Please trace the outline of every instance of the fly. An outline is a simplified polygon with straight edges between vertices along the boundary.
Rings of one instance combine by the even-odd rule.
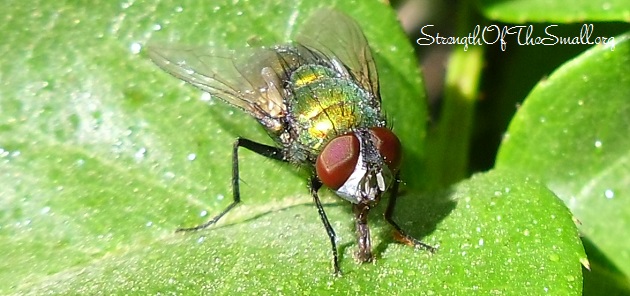
[[[398,178],[401,159],[401,144],[397,136],[389,129],[382,113],[378,76],[370,48],[358,24],[346,15],[332,9],[319,9],[307,21],[293,43],[239,52],[223,52],[219,50],[177,49],[150,47],[149,54],[154,63],[170,74],[248,113],[260,122],[276,145],[270,146],[239,137],[233,144],[232,175],[233,201],[220,213],[202,225],[189,228],[181,228],[176,231],[193,231],[203,229],[217,222],[240,202],[238,148],[245,148],[265,157],[306,167],[311,173],[309,181],[310,192],[331,243],[334,273],[340,275],[336,236],[318,196],[319,189],[324,185],[352,204],[355,216],[358,250],[355,257],[361,262],[371,262],[373,258],[370,232],[367,220],[368,212],[377,204],[384,193],[390,190],[391,194],[384,217],[398,233],[401,240],[433,252],[434,248],[406,234],[392,218],[398,190]]]

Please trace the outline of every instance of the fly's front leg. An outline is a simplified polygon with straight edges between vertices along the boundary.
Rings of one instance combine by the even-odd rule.
[[[310,181],[310,190],[318,211],[320,217],[325,227],[327,233],[329,237],[331,244],[333,256],[333,260],[334,274],[338,276],[341,274],[338,259],[337,243],[336,241],[337,237],[327,217],[317,193],[320,188],[322,187],[322,183],[316,177],[312,177]]]
[[[433,253],[435,253],[437,249],[434,247],[422,242],[419,240],[407,234],[392,218],[398,194],[399,181],[398,174],[397,174],[391,189],[391,196],[390,194],[388,205],[386,210],[384,216],[387,222],[397,231],[400,236],[400,239],[405,243],[411,245],[415,247],[419,247],[427,250]]]
[[[233,202],[217,215],[205,223],[194,227],[177,229],[176,232],[187,231],[194,231],[206,228],[209,226],[214,224],[235,207],[241,201],[240,197],[239,176],[238,149],[240,146],[260,155],[276,160],[285,161],[282,150],[279,148],[262,144],[240,137],[233,143],[232,164],[232,180]]]
[[[370,211],[370,206],[366,204],[354,204],[353,208],[355,215],[355,225],[357,234],[358,244],[358,250],[356,254],[356,259],[362,263],[369,262],[373,260],[371,239],[370,232],[367,220],[369,209]]]

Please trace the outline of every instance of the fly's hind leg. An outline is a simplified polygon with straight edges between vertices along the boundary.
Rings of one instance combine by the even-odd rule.
[[[240,196],[239,177],[238,148],[241,147],[245,148],[260,155],[276,160],[282,161],[286,161],[283,154],[282,150],[279,148],[262,144],[240,137],[233,143],[232,166],[232,178],[233,202],[217,215],[208,221],[198,226],[187,228],[178,228],[175,232],[190,231],[194,231],[206,228],[209,226],[214,224],[235,207],[241,201]]]
[[[400,236],[400,240],[407,244],[411,245],[415,247],[419,247],[429,251],[434,254],[437,250],[436,248],[421,241],[411,236],[404,231],[393,219],[393,214],[395,207],[396,201],[398,194],[398,190],[399,184],[397,175],[394,181],[391,189],[391,193],[387,207],[384,216],[387,222],[397,231]]]

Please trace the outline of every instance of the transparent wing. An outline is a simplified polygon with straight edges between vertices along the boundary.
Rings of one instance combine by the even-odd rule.
[[[277,53],[272,49],[259,49],[240,52],[193,48],[148,46],[149,57],[161,68],[172,75],[230,104],[246,111],[270,128],[278,128],[287,111],[283,101],[282,82],[284,78],[278,76],[283,74],[273,70],[271,66],[277,64]]]
[[[297,42],[312,49],[317,50],[331,59],[337,58],[341,63],[347,67],[350,73],[359,84],[366,90],[371,91],[377,101],[373,103],[380,108],[380,98],[379,91],[378,76],[372,54],[366,39],[361,29],[357,23],[347,15],[332,9],[320,9],[311,16],[301,28],[296,38]]]

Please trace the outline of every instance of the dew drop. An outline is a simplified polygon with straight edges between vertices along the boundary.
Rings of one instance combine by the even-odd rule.
[[[152,28],[154,31],[158,31],[162,29],[162,26],[159,24],[154,24],[152,27]]]
[[[143,147],[139,149],[138,150],[134,155],[134,159],[135,157],[136,161],[138,161],[142,160],[146,155],[147,149]]]
[[[610,189],[606,189],[608,190],[605,190],[604,194],[607,199],[611,199],[614,198],[614,191]]]
[[[136,54],[140,53],[141,49],[142,49],[142,45],[141,44],[137,42],[132,42],[130,46],[130,50],[132,54]]]
[[[196,159],[196,155],[195,153],[191,153],[187,155],[187,159],[190,161],[192,161]]]
[[[164,176],[165,179],[171,179],[175,178],[175,174],[174,173],[169,171],[170,172],[165,172],[163,176]]]
[[[206,210],[202,210],[200,213],[200,217],[204,217],[207,216],[208,212]]]
[[[598,140],[596,140],[594,144],[596,148],[601,148],[602,146],[602,141]]]
[[[205,92],[203,92],[200,99],[202,100],[200,101],[206,102],[210,102],[212,97],[211,96],[209,93]]]

